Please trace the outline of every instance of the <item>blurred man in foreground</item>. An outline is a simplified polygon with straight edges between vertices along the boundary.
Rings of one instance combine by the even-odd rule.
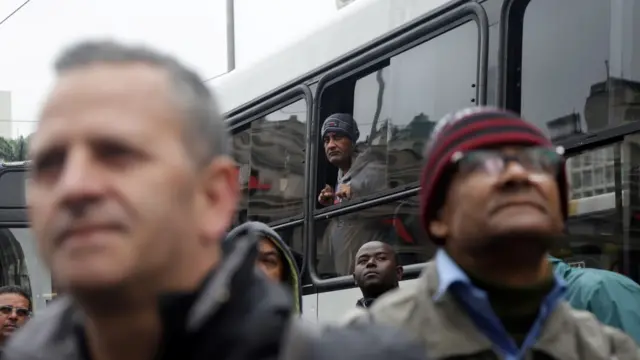
[[[6,360],[75,359],[111,360],[192,359],[274,359],[285,355],[292,359],[323,358],[322,333],[298,331],[296,322],[290,323],[293,306],[287,291],[255,274],[256,248],[255,236],[244,236],[223,259],[220,239],[232,223],[240,195],[235,164],[228,154],[228,133],[211,95],[201,78],[172,58],[144,48],[126,46],[111,42],[86,42],[70,48],[56,61],[57,80],[42,109],[40,120],[29,150],[33,163],[27,189],[30,218],[41,253],[54,278],[68,296],[56,301],[10,340],[4,355]],[[367,338],[366,342],[383,344],[381,349],[392,350],[402,359],[420,359],[398,332],[370,330],[351,334]],[[358,347],[342,347],[344,358],[359,358]]]
[[[562,148],[555,148],[541,130],[512,113],[497,109],[480,107],[463,110],[445,117],[436,126],[425,152],[425,165],[421,180],[420,206],[423,226],[428,235],[440,247],[434,261],[428,263],[416,287],[400,290],[379,299],[366,314],[352,315],[351,323],[361,324],[375,322],[398,325],[420,337],[427,355],[437,359],[450,358],[462,359],[495,358],[518,359],[640,359],[640,351],[633,340],[619,330],[603,325],[590,313],[573,309],[563,298],[566,291],[566,283],[553,273],[553,268],[547,258],[549,250],[563,231],[568,212],[568,192]]]

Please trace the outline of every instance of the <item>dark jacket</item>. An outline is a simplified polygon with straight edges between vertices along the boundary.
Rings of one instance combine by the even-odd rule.
[[[373,303],[375,300],[375,298],[367,298],[363,297],[363,298],[358,299],[356,303],[356,307],[363,308],[368,308],[373,305]]]
[[[270,240],[275,245],[283,260],[284,266],[284,273],[285,281],[292,291],[295,303],[295,309],[297,313],[301,313],[302,296],[300,274],[299,268],[301,265],[294,254],[289,247],[275,231],[267,225],[261,222],[247,222],[233,229],[226,237],[224,246],[227,250],[232,249],[233,243],[238,239],[238,235],[248,230],[256,232],[260,237],[264,237]]]
[[[620,329],[633,338],[640,345],[640,286],[628,277],[611,271],[589,268],[573,268],[556,258],[551,258],[555,273],[563,278],[567,282],[568,288],[565,298],[574,308],[591,312],[603,323]]]
[[[292,311],[293,305],[290,294],[282,287],[271,283],[255,267],[257,236],[245,236],[234,244],[234,249],[203,283],[200,289],[192,293],[166,295],[160,299],[160,313],[165,331],[157,359],[188,360],[231,359],[236,360],[253,359],[332,360],[347,359],[386,360],[390,351],[397,360],[418,360],[422,358],[419,347],[395,330],[387,330],[377,327],[368,328],[358,332],[337,330],[327,331],[304,330],[302,325]],[[85,321],[81,311],[71,298],[63,297],[48,307],[11,338],[4,350],[3,360],[87,360],[84,332]],[[325,347],[336,337],[340,338],[342,349],[338,357]],[[365,357],[371,350],[382,356]],[[365,341],[368,348],[362,348]]]

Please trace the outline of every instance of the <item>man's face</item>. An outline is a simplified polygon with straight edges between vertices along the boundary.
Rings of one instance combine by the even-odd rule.
[[[141,279],[160,279],[171,275],[171,265],[180,266],[191,256],[197,257],[205,237],[220,236],[229,225],[226,217],[234,197],[232,188],[220,189],[217,184],[221,180],[207,170],[198,169],[185,145],[182,113],[171,92],[169,77],[164,71],[147,65],[134,63],[121,65],[97,64],[67,72],[59,78],[43,109],[38,129],[34,136],[30,150],[33,166],[27,192],[30,215],[41,252],[61,287],[90,288],[116,286],[128,281],[139,284]],[[215,216],[215,211],[223,211]]]
[[[1,326],[0,337],[0,343],[4,343],[7,338],[11,336],[14,332],[25,324],[29,318],[30,314],[29,307],[29,301],[20,294],[8,293],[0,294],[0,322]]]
[[[283,264],[283,260],[275,244],[270,239],[263,238],[259,243],[259,252],[256,264],[267,276],[267,277],[275,282],[280,283],[284,272]]]
[[[486,250],[499,245],[515,245],[522,249],[526,243],[546,251],[551,244],[555,236],[562,232],[564,222],[561,207],[559,188],[556,180],[558,172],[563,164],[561,157],[551,150],[539,148],[503,147],[503,148],[465,153],[456,165],[457,169],[448,190],[445,203],[440,212],[438,219],[431,222],[430,229],[434,235],[447,239],[447,246],[470,249]]]
[[[365,288],[374,286],[377,287],[393,287],[401,277],[401,269],[397,265],[392,250],[389,245],[377,241],[373,241],[365,244],[359,249],[356,255],[356,264],[354,270],[354,279],[359,287]]]
[[[341,134],[330,132],[325,135],[323,139],[324,143],[324,147],[327,158],[331,164],[335,166],[339,166],[345,163],[350,161],[352,154],[352,141],[347,137]]]

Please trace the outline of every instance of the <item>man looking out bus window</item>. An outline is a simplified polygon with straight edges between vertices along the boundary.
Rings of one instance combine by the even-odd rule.
[[[421,179],[420,207],[423,226],[428,235],[440,247],[434,261],[427,263],[418,284],[412,288],[402,289],[378,300],[366,315],[362,314],[350,321],[357,323],[379,322],[398,325],[412,332],[421,339],[427,353],[434,358],[474,359],[479,358],[531,359],[535,358],[566,359],[640,359],[640,350],[630,337],[616,329],[603,325],[590,313],[573,309],[563,298],[567,285],[554,271],[547,257],[552,244],[562,235],[568,212],[568,190],[561,147],[556,149],[541,130],[512,113],[497,109],[481,107],[463,110],[446,117],[437,124],[425,152],[425,165]]]
[[[356,151],[356,142],[360,135],[356,121],[350,114],[331,114],[323,123],[321,133],[325,151],[329,163],[338,168],[338,174],[335,191],[328,183],[318,196],[318,202],[326,206],[340,203],[346,200],[373,194],[386,188],[386,174],[385,163],[375,156],[376,152],[371,147],[361,152]],[[339,275],[349,275],[353,273],[355,256],[361,245],[368,241],[385,240],[386,234],[378,218],[372,219],[363,219],[360,212],[332,219],[324,234],[323,243],[333,258],[335,272]]]
[[[355,144],[359,137],[359,130],[356,122],[350,114],[333,114],[326,119],[322,127],[322,138],[324,145],[325,153],[330,164],[338,168],[338,175],[335,192],[331,186],[327,184],[320,194],[318,200],[321,204],[326,206],[339,203],[345,200],[350,199],[352,195],[351,190],[350,179],[352,174],[349,171],[356,155],[355,150]]]
[[[222,257],[221,239],[233,221],[240,196],[234,161],[229,156],[227,127],[209,90],[200,77],[173,58],[148,49],[109,42],[86,42],[69,48],[56,62],[57,80],[41,111],[41,117],[29,148],[32,165],[27,188],[28,210],[39,249],[56,282],[66,293],[12,337],[4,351],[3,360],[73,359],[130,360],[277,359],[294,343],[288,336],[297,336],[295,344],[306,344],[292,360],[326,359],[326,346],[316,346],[322,335],[312,338],[312,333],[288,329],[299,324],[291,320],[293,307],[290,297],[281,287],[258,275],[255,266],[257,247],[253,235],[236,242],[233,251]],[[375,343],[382,354],[393,351],[402,359],[420,359],[411,344],[398,333],[380,329],[333,333],[344,342],[340,359],[360,359],[358,347],[348,344]]]
[[[403,270],[402,266],[398,264],[398,258],[393,248],[388,244],[377,241],[373,241],[364,244],[358,251],[356,255],[356,263],[353,275],[355,283],[361,290],[363,297],[357,301],[356,306],[363,308],[369,308],[377,298],[385,293],[394,289],[398,288],[398,283],[402,278]]]

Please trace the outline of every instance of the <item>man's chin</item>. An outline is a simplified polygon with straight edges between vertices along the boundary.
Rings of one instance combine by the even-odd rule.
[[[57,272],[57,276],[56,280],[59,282],[61,287],[74,291],[87,292],[95,291],[100,292],[112,288],[120,287],[127,279],[126,273],[122,271],[124,269],[110,269],[90,267],[83,269],[75,269],[71,268],[61,269]]]
[[[551,250],[551,249],[558,240],[558,234],[544,228],[536,227],[515,227],[510,229],[503,229],[499,232],[496,232],[489,236],[480,245],[477,249],[484,253],[492,253],[496,255],[503,253],[509,256],[518,257],[537,257],[542,256]]]

